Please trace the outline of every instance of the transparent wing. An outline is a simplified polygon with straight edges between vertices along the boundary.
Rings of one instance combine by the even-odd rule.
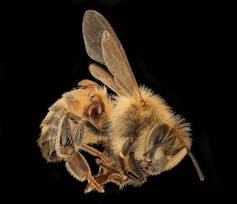
[[[114,80],[113,76],[107,71],[105,70],[101,67],[95,64],[90,64],[89,66],[89,70],[93,77],[94,77],[100,81],[116,93],[120,95],[129,95],[129,93],[124,89],[118,86]]]
[[[105,64],[104,61],[102,54],[101,41],[103,33],[106,30],[116,37],[117,38],[115,33],[112,28],[108,22],[101,14],[96,11],[92,10],[87,10],[84,15],[83,18],[82,28],[84,41],[86,50],[88,55],[89,56],[94,60],[101,63],[101,64]]]
[[[115,82],[125,87],[131,94],[141,98],[140,92],[137,83],[130,66],[124,51],[119,41],[111,35],[108,31],[104,31],[104,32],[102,36],[102,43],[101,41],[102,47],[102,52],[105,63],[105,64],[114,77],[115,78]]]
[[[115,33],[109,23],[102,15],[97,12],[93,10],[89,10],[85,12],[83,20],[83,33],[86,49],[89,56],[93,59],[100,63],[105,64],[111,73],[117,86],[125,90],[123,94],[129,93],[131,95],[142,98],[137,83],[122,46]]]

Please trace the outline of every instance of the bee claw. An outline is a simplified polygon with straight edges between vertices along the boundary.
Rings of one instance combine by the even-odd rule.
[[[103,188],[99,189],[95,187],[95,186],[91,184],[87,184],[87,186],[85,188],[84,193],[89,193],[94,190],[96,189],[99,193],[104,193],[105,192]]]

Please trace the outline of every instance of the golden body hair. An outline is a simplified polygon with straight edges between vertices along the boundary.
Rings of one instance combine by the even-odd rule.
[[[96,161],[101,167],[100,173],[94,178],[102,184],[110,181],[114,182],[120,186],[127,184],[140,185],[145,182],[149,175],[157,175],[176,166],[187,154],[190,156],[199,174],[201,180],[203,180],[203,176],[193,156],[190,151],[191,146],[190,131],[190,126],[180,115],[175,115],[171,109],[160,96],[154,94],[148,89],[143,87],[139,87],[131,68],[122,45],[110,24],[101,14],[93,10],[87,10],[84,15],[82,26],[84,40],[87,53],[90,58],[106,66],[107,70],[96,64],[91,64],[89,67],[91,74],[116,93],[114,100],[114,105],[109,119],[108,140],[105,146],[104,155],[111,160],[111,164],[107,164],[102,161]],[[114,176],[114,172],[125,176],[123,181]],[[87,191],[92,189],[89,185]]]
[[[144,160],[144,147],[147,142],[147,137],[152,126],[156,124],[161,124],[166,123],[169,127],[174,129],[178,133],[174,136],[181,140],[177,140],[177,145],[182,146],[191,147],[191,140],[189,136],[190,128],[188,123],[183,123],[183,119],[179,116],[175,116],[171,109],[161,97],[152,93],[149,89],[142,87],[140,89],[142,97],[144,101],[139,100],[135,97],[117,96],[115,99],[115,105],[112,112],[111,117],[111,122],[109,138],[114,153],[118,155],[122,148],[132,134],[131,132],[134,131],[134,134],[137,138],[133,146],[136,150],[134,155],[136,160]]]

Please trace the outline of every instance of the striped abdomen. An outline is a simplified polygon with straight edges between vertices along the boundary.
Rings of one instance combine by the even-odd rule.
[[[41,132],[39,140],[38,138],[38,143],[41,149],[42,153],[42,154],[48,162],[56,162],[61,160],[62,158],[59,157],[56,151],[57,139],[57,137],[59,133],[59,126],[63,117],[67,112],[67,104],[66,104],[64,99],[62,98],[57,101],[49,108],[49,112],[48,113],[42,122],[40,128],[41,126]]]

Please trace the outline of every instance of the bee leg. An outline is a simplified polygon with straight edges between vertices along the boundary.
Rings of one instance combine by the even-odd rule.
[[[103,175],[107,175],[107,182],[110,181],[115,181],[116,183],[118,182],[120,184],[124,183],[127,179],[127,176],[124,175],[119,173],[120,172],[110,165],[111,166],[109,166],[104,163],[100,159],[96,159],[96,164],[100,166],[101,167],[101,171],[100,171],[99,175],[96,176],[95,179],[101,182],[99,178],[103,176]],[[103,170],[108,173],[106,173],[102,174]]]
[[[105,184],[109,182],[113,182],[117,184],[117,185],[121,185],[125,183],[126,179],[123,178],[125,177],[117,173],[113,173],[109,172],[105,174],[100,174],[94,177],[95,181],[101,185]],[[85,188],[85,192],[87,193],[91,192],[94,188],[94,186],[90,184],[88,184]]]
[[[89,184],[93,186],[97,191],[103,193],[104,191],[103,187],[96,181],[92,175],[90,168],[88,163],[82,154],[78,152],[65,162],[67,163],[65,164],[67,169],[72,176],[78,180],[83,182],[83,181],[87,180]],[[87,193],[87,191],[84,192]]]
[[[127,155],[123,155],[121,151],[118,156],[119,160],[119,162],[125,175],[129,178],[139,183],[144,183],[146,179],[142,174],[137,165],[137,163],[134,156],[134,152],[129,152],[129,154]]]
[[[100,158],[101,160],[109,166],[111,162],[112,161],[108,160],[107,156],[106,158],[105,155],[103,153],[93,147],[86,144],[82,144],[82,145],[81,149],[96,157]]]
[[[82,120],[78,122],[78,124],[79,122],[78,127],[74,135],[74,142],[77,147],[81,146],[84,133],[84,121]]]
[[[134,152],[131,152],[131,147],[136,139],[138,137],[133,137],[127,141],[123,146],[122,150],[119,154],[118,156],[120,164],[125,175],[127,176],[131,179],[138,182],[142,182],[142,184],[145,180],[145,179],[137,166],[137,163],[134,156]]]
[[[71,175],[75,178],[80,181],[84,181],[86,180],[91,184],[93,185],[95,189],[99,192],[104,192],[104,190],[102,186],[98,184],[92,175],[90,168],[86,160],[82,154],[78,152],[76,154],[74,146],[73,139],[73,138],[70,126],[68,114],[66,114],[63,119],[62,121],[60,135],[60,147],[59,149],[60,153],[63,157],[66,162],[65,164],[67,169]],[[78,129],[77,129],[75,138],[78,137],[78,141],[76,141],[80,144],[83,133],[83,129],[80,124]]]
[[[101,169],[99,170],[101,170],[98,175],[94,177],[95,179],[100,185],[105,184],[109,182],[113,182],[117,184],[117,185],[121,185],[125,183],[127,179],[127,177],[125,175],[118,173],[110,166],[108,166],[105,164],[99,159],[97,159],[96,162],[100,167]],[[88,184],[85,189],[86,192],[91,192],[94,188],[95,187],[90,184]]]

